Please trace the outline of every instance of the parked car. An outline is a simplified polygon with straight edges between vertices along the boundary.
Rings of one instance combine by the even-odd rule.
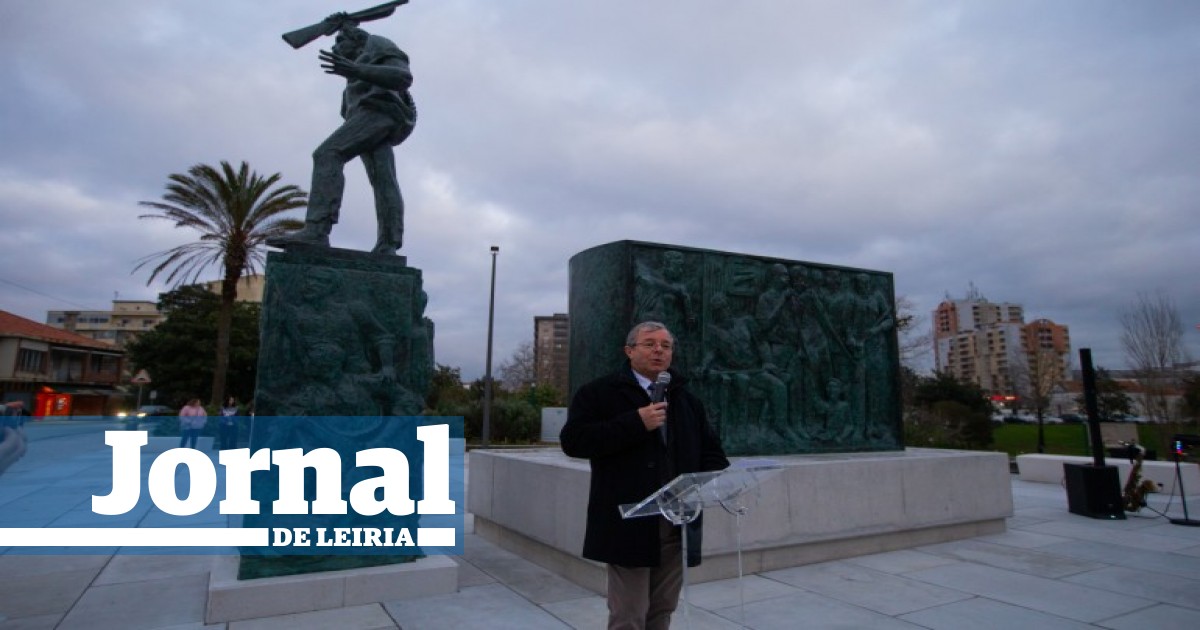
[[[1066,414],[1062,414],[1059,416],[1064,423],[1081,423],[1087,421],[1084,417],[1077,414],[1071,413]]]
[[[116,415],[123,418],[133,416],[140,418],[150,416],[171,416],[176,415],[176,411],[165,405],[143,405],[134,412],[120,412]]]

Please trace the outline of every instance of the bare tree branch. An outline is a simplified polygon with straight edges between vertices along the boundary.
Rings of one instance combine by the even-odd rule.
[[[916,314],[915,305],[907,296],[899,295],[895,300],[897,329],[899,340],[900,361],[911,369],[919,361],[929,354],[933,350],[932,332],[925,323],[925,318]]]
[[[536,378],[535,365],[535,354],[532,342],[527,341],[521,344],[507,360],[502,363],[498,370],[498,379],[506,391],[515,392],[528,385],[535,382]]]
[[[1121,312],[1120,321],[1122,328],[1121,340],[1128,366],[1133,371],[1143,390],[1145,414],[1153,421],[1167,421],[1171,414],[1166,397],[1176,366],[1187,361],[1187,354],[1183,342],[1183,326],[1173,300],[1163,292],[1153,293],[1139,293],[1136,301]]]

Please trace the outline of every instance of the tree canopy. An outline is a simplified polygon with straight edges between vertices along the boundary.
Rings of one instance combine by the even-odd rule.
[[[146,368],[153,378],[152,389],[158,392],[156,402],[177,408],[191,398],[202,397],[211,387],[215,357],[212,351],[217,335],[217,321],[220,297],[200,286],[191,285],[161,294],[159,300],[159,309],[166,317],[157,327],[143,334],[126,348],[133,371]],[[252,401],[257,371],[260,305],[240,301],[234,307],[231,320],[228,394],[244,402]]]
[[[992,444],[991,403],[984,391],[976,384],[959,380],[947,373],[937,373],[931,377],[917,377],[917,382],[912,394],[913,408],[906,414],[905,423],[906,443],[913,446],[977,449],[987,448]]]
[[[228,162],[222,161],[219,169],[203,164],[192,166],[186,174],[171,174],[162,201],[143,201],[138,204],[156,210],[139,218],[172,221],[177,228],[192,229],[199,233],[198,239],[145,257],[134,267],[134,272],[155,261],[159,263],[151,271],[147,285],[164,273],[168,283],[174,286],[195,283],[201,273],[215,266],[221,268],[221,287],[216,336],[211,352],[215,350],[210,400],[214,404],[221,404],[224,400],[229,359],[231,319],[236,299],[236,286],[242,275],[255,273],[265,260],[260,248],[268,238],[288,233],[303,226],[299,220],[279,216],[285,212],[305,206],[307,202],[306,192],[293,185],[277,186],[282,176],[277,173],[264,177],[255,172],[244,161],[236,171]]]
[[[1133,400],[1124,390],[1120,384],[1113,378],[1108,370],[1102,367],[1095,370],[1095,383],[1097,403],[1097,412],[1100,418],[1105,420],[1124,415],[1132,414],[1133,407]],[[1085,396],[1081,394],[1075,400],[1081,409],[1086,407]]]

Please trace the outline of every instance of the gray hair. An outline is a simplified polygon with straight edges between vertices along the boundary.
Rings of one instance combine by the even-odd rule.
[[[675,341],[674,336],[664,324],[656,321],[645,321],[634,326],[627,335],[625,345],[629,347],[635,346],[638,335],[642,332],[654,332],[660,330],[665,330],[670,337],[673,344]]]

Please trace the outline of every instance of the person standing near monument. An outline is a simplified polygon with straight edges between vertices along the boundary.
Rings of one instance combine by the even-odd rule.
[[[234,397],[229,397],[226,403],[220,410],[221,415],[219,427],[219,448],[223,450],[237,448],[238,430],[237,417],[239,413],[239,407]]]
[[[408,90],[413,80],[407,55],[390,40],[368,33],[341,13],[326,18],[325,23],[341,24],[332,51],[319,51],[324,72],[347,78],[340,111],[345,122],[313,152],[313,170],[304,229],[266,241],[269,246],[282,247],[297,244],[328,246],[332,226],[338,222],[345,181],[343,170],[346,163],[358,156],[362,159],[373,189],[377,221],[377,241],[371,253],[394,254],[402,245],[404,205],[396,176],[393,149],[407,138],[415,126],[417,114],[415,104]]]
[[[207,413],[198,398],[193,398],[179,411],[179,420],[181,433],[180,448],[187,446],[195,448],[201,431],[207,422]]]
[[[617,372],[584,385],[573,397],[560,438],[564,454],[590,460],[591,478],[583,557],[607,564],[609,629],[667,629],[682,587],[682,549],[680,528],[661,517],[622,519],[617,506],[641,501],[679,474],[721,470],[730,464],[700,400],[685,388],[684,378],[670,369],[676,341],[663,323],[648,321],[634,326],[627,336],[624,351],[628,360]],[[689,524],[687,557],[688,567],[700,564],[701,518]],[[662,402],[652,404],[649,389],[664,371],[673,375]]]

